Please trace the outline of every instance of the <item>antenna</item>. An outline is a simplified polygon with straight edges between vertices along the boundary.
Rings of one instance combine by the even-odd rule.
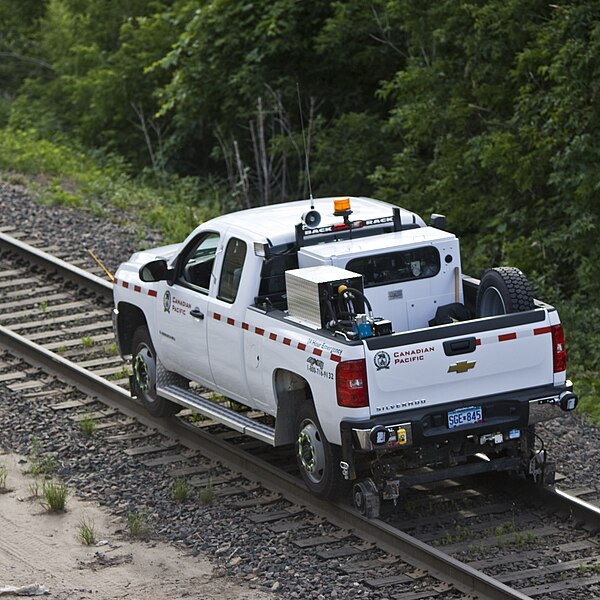
[[[309,195],[311,203],[311,210],[314,210],[314,205],[311,182],[310,176],[309,163],[309,158],[307,149],[305,132],[303,118],[303,114],[301,102],[299,83],[297,81],[297,89],[298,101],[301,124],[303,143],[305,155],[305,168],[306,172],[309,191]]]

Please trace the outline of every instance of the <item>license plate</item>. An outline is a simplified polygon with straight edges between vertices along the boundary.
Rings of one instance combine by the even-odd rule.
[[[483,421],[482,412],[482,407],[470,407],[455,410],[448,413],[448,428],[450,429],[465,425],[471,425],[479,423]]]

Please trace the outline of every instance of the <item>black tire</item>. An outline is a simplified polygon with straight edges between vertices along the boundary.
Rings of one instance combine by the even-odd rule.
[[[512,267],[498,267],[486,271],[481,280],[477,295],[476,306],[477,317],[487,317],[531,310],[534,308],[534,301],[530,286],[526,277],[519,269]]]
[[[135,393],[149,413],[156,417],[166,417],[171,416],[181,410],[180,406],[161,397],[156,394],[157,357],[148,331],[145,326],[140,326],[135,330],[132,340],[132,363],[135,389]]]
[[[296,437],[295,448],[298,466],[302,477],[309,490],[318,497],[330,500],[338,498],[342,492],[348,488],[348,483],[343,478],[340,466],[341,454],[340,447],[329,443],[324,436],[312,403],[304,402],[299,407],[296,415],[295,426]]]

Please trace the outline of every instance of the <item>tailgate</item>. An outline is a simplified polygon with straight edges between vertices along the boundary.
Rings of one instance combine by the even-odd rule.
[[[552,338],[546,309],[537,310],[487,318],[365,340],[367,375],[371,413],[373,416],[420,406],[428,406],[517,390],[553,383]]]

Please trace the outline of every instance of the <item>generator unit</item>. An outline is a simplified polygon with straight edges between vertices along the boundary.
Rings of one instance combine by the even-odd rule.
[[[342,334],[349,339],[361,339],[379,335],[386,335],[392,333],[391,321],[374,317],[371,306],[363,291],[363,279],[360,274],[330,265],[322,265],[285,271],[288,308],[288,317],[298,323],[318,329],[324,329]]]
[[[290,270],[285,273],[289,316],[307,325],[320,329],[328,328],[329,323],[341,316],[337,308],[340,285],[357,290],[362,294],[363,290],[362,276],[356,273],[335,266],[325,265],[321,266]],[[360,298],[358,304],[356,312],[360,313],[364,312],[364,301]]]

